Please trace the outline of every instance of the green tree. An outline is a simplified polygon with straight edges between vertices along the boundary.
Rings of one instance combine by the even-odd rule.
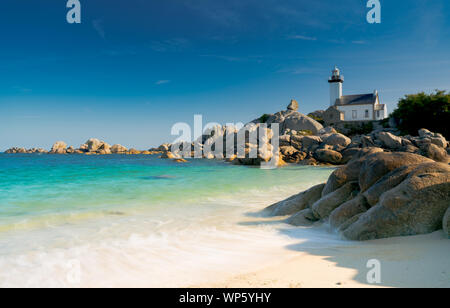
[[[390,115],[395,119],[398,124],[398,128],[403,132],[407,134],[416,135],[419,129],[424,128],[443,134],[446,138],[450,138],[450,93],[443,91],[437,90],[429,95],[423,92],[411,95],[407,95],[399,101],[398,108]]]

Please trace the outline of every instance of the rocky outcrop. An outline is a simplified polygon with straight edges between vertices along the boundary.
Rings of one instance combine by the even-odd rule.
[[[352,161],[346,165],[334,171],[329,178],[323,191],[321,196],[325,196],[331,193],[346,184],[346,183],[359,180],[359,176],[361,165],[362,167],[363,161],[361,157],[360,159]]]
[[[401,137],[396,136],[389,132],[381,132],[378,134],[378,138],[383,144],[386,148],[397,150],[401,149],[403,145],[403,141]]]
[[[286,224],[287,223],[294,226],[301,226],[305,227],[306,226],[311,226],[315,222],[319,221],[318,220],[311,209],[307,208],[297,213],[286,220]]]
[[[375,206],[379,202],[380,198],[385,192],[390,190],[394,188],[406,179],[406,178],[413,169],[417,167],[417,163],[412,165],[408,165],[400,167],[388,173],[381,178],[373,185],[363,193],[364,196],[370,206],[370,207]]]
[[[287,163],[298,163],[302,161],[306,158],[307,154],[308,153],[302,152],[291,146],[283,146],[281,147],[280,148],[280,152],[282,155],[282,159]]]
[[[49,153],[52,154],[66,154],[67,143],[66,145],[66,143],[62,141],[55,142],[51,149]]]
[[[336,151],[328,149],[320,149],[315,152],[315,156],[319,162],[334,164],[336,165],[339,164],[342,160],[342,154]]]
[[[102,154],[110,154],[112,153],[111,148],[111,146],[105,142],[95,138],[91,138],[82,145],[80,146],[80,150],[91,153]]]
[[[447,151],[443,148],[431,143],[423,146],[422,149],[421,153],[422,155],[434,160],[434,161],[446,163],[449,161]]]
[[[280,127],[280,135],[284,135],[286,130],[303,131],[310,131],[314,134],[318,134],[323,127],[320,123],[309,117],[296,111],[290,110],[285,110],[287,111],[282,111],[270,116],[267,120],[266,123],[270,125],[274,123],[279,123]]]
[[[427,162],[431,162],[431,160],[419,155],[408,153],[394,152],[396,153],[386,153],[378,153],[363,157],[363,161],[361,165],[359,177],[359,184],[362,192],[366,191],[371,186],[388,173],[400,167]]]
[[[355,216],[366,212],[370,207],[364,195],[359,194],[358,196],[344,203],[335,209],[330,215],[329,221],[332,228],[338,230],[342,230],[344,226],[349,225],[348,222]]]
[[[375,147],[366,147],[362,148],[349,148],[343,151],[342,152],[343,157],[341,163],[345,164],[351,161],[351,160],[355,160],[359,159],[364,156],[377,153],[383,152],[385,151],[381,148]]]
[[[12,147],[14,148],[11,148],[5,151],[5,154],[26,154],[27,152],[28,151],[24,148]]]
[[[325,184],[320,184],[313,187],[306,191],[270,206],[267,210],[271,215],[276,216],[282,216],[291,215],[298,212],[310,207],[318,200],[321,198],[321,194]]]
[[[128,155],[138,155],[142,154],[142,152],[136,149],[132,148],[133,149],[129,149],[126,153]]]
[[[287,109],[293,111],[297,111],[299,109],[299,105],[297,101],[295,100],[291,100],[291,103],[288,105]]]
[[[269,208],[274,215],[279,208],[281,214],[289,214],[297,210],[286,222],[298,226],[307,226],[312,224],[316,221],[328,221],[331,227],[339,232],[346,238],[352,240],[369,240],[389,237],[415,235],[433,232],[442,228],[448,233],[449,222],[450,190],[450,166],[415,154],[394,152],[380,152],[353,159],[346,165],[336,170],[329,178],[316,202],[312,204],[300,203],[307,192],[292,197]]]
[[[397,186],[383,194],[378,203],[364,214],[360,216],[358,220],[347,228],[343,233],[345,237],[351,240],[368,240],[399,236],[404,236],[430,233],[438,230],[442,228],[442,221],[446,211],[449,207],[450,193],[450,166],[434,162],[428,163],[420,164],[410,172],[407,178]]]
[[[350,146],[351,140],[351,139],[344,135],[339,133],[330,133],[321,136],[322,140],[323,140],[323,144],[331,146],[336,150],[337,149],[342,149],[340,150],[347,148],[349,144]]]
[[[333,192],[320,199],[314,203],[311,207],[315,217],[319,219],[323,219],[328,217],[331,213],[335,209],[350,199],[351,199],[353,194],[358,191],[358,182],[350,182]]]
[[[128,150],[127,148],[119,144],[117,144],[113,145],[110,149],[111,153],[116,154],[123,154],[127,152]]]

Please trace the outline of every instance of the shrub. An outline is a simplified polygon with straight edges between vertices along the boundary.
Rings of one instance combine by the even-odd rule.
[[[423,92],[417,94],[407,95],[399,101],[397,109],[392,113],[392,117],[397,121],[399,129],[405,134],[416,135],[419,129],[424,128],[428,129],[434,132],[442,133],[446,138],[450,138],[450,94],[444,91],[437,90],[429,95]]]
[[[270,116],[271,115],[266,114],[262,115],[259,119],[260,123],[266,123]]]

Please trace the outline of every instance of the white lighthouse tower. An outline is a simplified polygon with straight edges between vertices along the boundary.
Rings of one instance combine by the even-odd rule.
[[[344,77],[340,75],[340,70],[335,66],[334,70],[332,72],[332,76],[329,80],[330,86],[330,106],[335,106],[336,100],[341,98],[343,94],[343,93],[342,87],[343,88]]]

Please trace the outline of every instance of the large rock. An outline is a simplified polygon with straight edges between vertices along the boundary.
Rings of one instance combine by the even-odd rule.
[[[381,140],[381,141],[386,148],[393,149],[400,149],[402,146],[403,145],[402,138],[394,135],[388,132],[380,132],[378,135],[378,139]]]
[[[436,145],[442,148],[446,149],[448,145],[448,144],[447,140],[443,137],[432,137],[431,139],[431,143]]]
[[[286,111],[282,111],[270,116],[266,122],[267,124],[280,123],[280,134],[282,134],[287,130],[303,131],[308,130],[314,134],[318,134],[318,132],[324,127],[320,123],[309,117],[296,111],[288,110]]]
[[[291,100],[291,102],[288,106],[287,108],[288,110],[297,111],[299,107],[299,105],[297,101],[295,100]]]
[[[334,171],[330,176],[322,193],[323,197],[335,191],[347,183],[350,182],[359,180],[360,169],[364,161],[361,157],[360,159],[355,160],[351,161],[346,165]]]
[[[116,154],[123,154],[127,152],[128,150],[127,148],[119,144],[117,144],[113,145],[110,149],[111,153]]]
[[[97,153],[102,154],[100,155],[105,155],[112,154],[111,147],[110,145],[106,143],[102,143],[102,145],[98,148]]]
[[[301,136],[301,147],[303,151],[308,152],[312,152],[316,150],[320,145],[322,141],[322,139],[318,136]],[[292,142],[294,142],[293,140],[296,138],[291,138]]]
[[[329,216],[331,212],[344,203],[349,200],[354,193],[358,190],[358,182],[351,182],[346,184],[342,187],[332,193],[327,195],[316,202],[311,206],[311,208],[315,216],[320,219],[323,219]]]
[[[431,162],[431,160],[419,155],[408,153],[398,152],[390,153],[386,153],[378,153],[363,157],[364,161],[362,165],[360,170],[359,181],[361,191],[364,192],[374,184],[381,178],[389,172],[402,166],[409,165],[417,164],[427,162]]]
[[[363,156],[353,159],[346,165],[334,171],[329,178],[321,196],[324,196],[331,193],[345,184],[352,181],[359,181],[361,190],[365,191],[382,177],[386,174],[395,169],[404,165],[408,165],[433,161],[422,156],[409,153],[400,153],[376,152],[376,153]]]
[[[87,150],[90,152],[96,152],[100,147],[103,143],[103,141],[99,141],[101,140],[94,138],[92,138],[85,142],[86,146],[87,144]]]
[[[414,235],[430,233],[438,230],[442,228],[442,220],[449,206],[450,194],[450,166],[439,163],[433,162],[418,165],[415,169],[411,171],[406,179],[399,185],[382,195],[378,204],[365,213],[354,223],[347,228],[343,233],[345,237],[351,240],[370,240],[390,237]]]
[[[432,132],[426,129],[421,129],[418,131],[419,137],[424,138],[428,137],[432,137],[435,135]]]
[[[295,148],[291,146],[282,146],[281,148],[280,146],[280,151],[283,157],[283,160],[288,163],[298,163],[306,158],[307,154],[298,150]]]
[[[386,192],[392,189],[398,185],[405,180],[411,171],[415,169],[419,165],[415,164],[414,165],[404,166],[397,168],[385,175],[367,190],[363,193],[367,201],[370,206],[374,206],[378,203],[381,196]]]
[[[345,223],[355,216],[366,212],[370,207],[365,197],[361,194],[356,197],[348,201],[337,208],[331,213],[329,218],[330,226],[334,229],[338,229]]]
[[[325,149],[320,149],[315,152],[315,154],[316,158],[320,161],[324,163],[337,164],[339,164],[341,162],[342,158],[342,154],[333,150]]]
[[[324,144],[329,145],[330,145],[336,148],[337,147],[346,148],[351,143],[351,139],[342,134],[338,133],[331,133],[333,134],[329,134],[322,136],[321,135]]]
[[[422,149],[422,154],[427,157],[437,162],[440,162],[447,163],[448,159],[447,152],[445,149],[434,144],[426,144]]]
[[[295,214],[286,220],[286,224],[287,223],[294,226],[309,226],[311,225],[318,220],[314,215],[311,209],[308,208],[301,211]]]
[[[273,216],[280,216],[291,215],[298,212],[310,207],[314,203],[321,198],[321,193],[325,185],[326,184],[319,184],[299,194],[293,196],[287,199],[277,203],[267,208],[268,212],[269,210]]]
[[[367,147],[363,148],[349,148],[343,151],[342,153],[343,157],[341,163],[344,164],[348,163],[349,161],[358,159],[364,156],[377,153],[383,152],[385,151],[381,148],[373,147]]]
[[[62,141],[57,141],[52,147],[50,153],[53,154],[65,154],[66,152],[67,145],[66,143]]]
[[[422,144],[431,143],[436,145],[444,149],[448,147],[448,143],[444,136],[443,135],[439,133],[434,133],[426,129],[422,129],[418,131],[420,139],[415,139],[416,143]]]
[[[444,233],[450,240],[450,205],[446,212],[443,219],[443,227]]]

